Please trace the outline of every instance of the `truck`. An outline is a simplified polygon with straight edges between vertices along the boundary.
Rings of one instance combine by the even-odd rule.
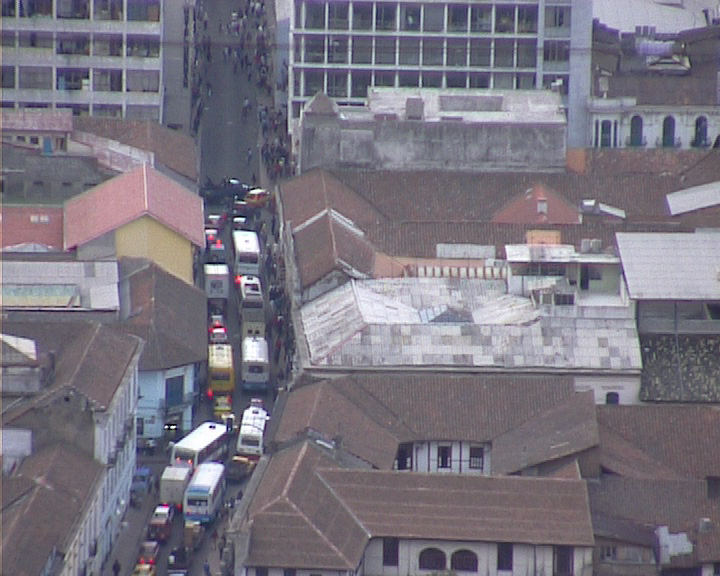
[[[226,310],[230,289],[230,282],[229,269],[226,264],[218,264],[212,263],[204,265],[205,291],[208,301],[208,306],[211,313],[217,313],[224,314]]]
[[[184,494],[191,477],[191,468],[167,466],[163,471],[160,481],[160,502],[167,505],[174,507],[181,510]]]

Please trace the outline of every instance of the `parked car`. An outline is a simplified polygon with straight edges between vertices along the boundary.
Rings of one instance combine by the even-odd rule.
[[[152,481],[152,473],[150,469],[146,467],[141,467],[136,469],[131,481],[130,496],[130,501],[131,505],[138,505],[139,503],[150,490]]]
[[[270,193],[268,190],[261,188],[255,188],[249,191],[248,191],[245,197],[245,201],[249,206],[254,207],[262,207],[266,205],[270,200]]]
[[[137,564],[134,568],[132,576],[156,576],[157,574],[156,566],[153,564]]]
[[[147,540],[141,543],[140,551],[138,556],[137,565],[147,564],[152,565],[156,565],[159,552],[159,545],[157,541]]]

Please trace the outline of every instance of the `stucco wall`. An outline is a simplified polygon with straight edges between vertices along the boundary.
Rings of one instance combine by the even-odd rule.
[[[187,239],[148,216],[144,216],[121,227],[116,232],[116,253],[118,258],[125,257],[140,257],[150,259],[166,271],[178,277],[189,284],[193,285],[193,268],[192,245]]]

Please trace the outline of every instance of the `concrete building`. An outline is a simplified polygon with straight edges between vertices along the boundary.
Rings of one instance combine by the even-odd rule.
[[[293,147],[297,153],[299,173],[317,167],[328,169],[359,168],[378,170],[461,170],[468,171],[517,170],[521,171],[564,170],[566,162],[565,153],[567,123],[560,95],[551,91],[390,88],[368,87],[367,101],[363,106],[337,106],[323,93],[318,93],[303,109]]]
[[[70,108],[74,114],[137,119],[150,119],[178,127],[189,126],[191,71],[194,59],[192,52],[194,11],[192,2],[174,2],[162,0],[39,0],[31,3],[21,0],[2,0],[2,106],[17,108]],[[187,106],[177,104],[178,97],[184,99]],[[168,68],[179,68],[179,73],[169,72]]]
[[[590,88],[590,54],[592,23],[591,0],[540,0],[523,3],[492,1],[480,4],[472,2],[447,3],[435,0],[422,2],[354,1],[328,2],[294,0],[292,9],[278,8],[278,33],[289,29],[290,40],[286,57],[289,64],[288,102],[291,124],[298,119],[305,103],[320,90],[339,103],[363,104],[369,86],[488,89],[556,89],[561,92],[568,111],[568,147],[583,147],[588,142],[586,109]],[[285,38],[278,38],[278,46],[285,46]],[[289,25],[283,18],[287,14]]]

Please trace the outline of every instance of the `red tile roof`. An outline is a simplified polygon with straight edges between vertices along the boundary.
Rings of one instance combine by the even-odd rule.
[[[194,142],[192,138],[182,133],[150,120],[130,120],[87,116],[83,117],[79,116],[73,118],[73,128],[80,131],[92,133],[98,136],[117,141],[130,146],[153,152],[157,161],[194,182],[198,179],[198,161]]]
[[[492,222],[497,223],[523,224],[528,225],[566,224],[580,224],[581,220],[578,207],[570,203],[564,198],[542,184],[538,184],[528,189],[524,194],[514,198],[493,216]]]
[[[144,165],[132,171],[118,176],[82,194],[67,201],[64,208],[65,249],[71,249],[95,239],[143,216],[148,215],[198,246],[204,246],[205,241],[204,234],[203,202],[200,197],[148,165]]]
[[[3,249],[10,247],[17,247],[21,245],[36,244],[47,246],[53,250],[61,251],[63,247],[63,210],[61,206],[39,205],[16,205],[3,203],[0,207],[0,212],[2,219],[0,223],[0,242]]]

